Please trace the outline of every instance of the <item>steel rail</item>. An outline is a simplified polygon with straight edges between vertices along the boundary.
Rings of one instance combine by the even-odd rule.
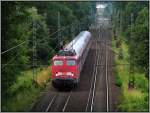
[[[52,105],[52,104],[56,98],[58,94],[58,93],[54,95],[48,106],[45,111],[45,112],[49,112],[48,111]]]
[[[88,98],[87,105],[86,106],[86,110],[84,111],[87,111],[89,104],[91,94],[92,90],[93,83],[95,70],[96,70],[95,67],[95,65],[97,61],[97,50],[96,52],[94,64],[94,67],[92,75],[93,75],[91,83],[90,92]]]
[[[68,97],[62,110],[62,112],[64,112],[70,99],[72,91],[71,91]]]
[[[107,103],[107,113],[109,110],[109,93],[108,86],[109,88],[108,81],[108,76],[107,72],[108,68],[107,70],[107,63],[108,59],[107,56],[108,58],[107,53],[107,46],[105,44],[106,48],[106,60],[105,58],[106,62],[105,60],[106,64],[105,66],[106,68],[106,89],[107,101],[106,99]],[[106,43],[107,45],[107,42]]]
[[[108,62],[108,52],[107,54],[108,50],[107,52],[108,47],[105,41],[105,52],[106,50],[105,55],[106,55],[105,58],[105,67],[106,71],[105,69],[106,73],[106,77],[105,75],[106,79],[106,82],[105,80],[106,86],[106,96],[107,94],[106,99],[106,103],[107,109],[106,109],[108,113],[109,109],[109,91],[108,87],[109,89],[108,76],[108,66],[107,68]],[[94,78],[94,86],[92,94],[92,98],[91,109],[91,113],[93,110],[94,99],[95,93],[94,95],[95,91],[96,81],[97,73],[98,67],[97,69],[98,63],[99,58],[100,60],[99,55],[98,53],[97,63],[96,61],[97,66],[96,64],[96,70]],[[88,105],[86,106],[86,110],[87,112]],[[103,48],[98,48],[101,49]],[[89,103],[89,98],[88,101]]]
[[[46,112],[48,112],[52,106],[57,97],[60,93],[59,92],[55,94],[52,98],[45,111]],[[66,101],[65,102],[64,106],[62,110],[64,112],[68,103],[71,96],[72,90],[71,93],[70,91]]]
[[[2,52],[1,53],[2,56],[3,54],[8,52],[9,51],[14,49],[22,45],[28,41],[28,40],[25,41],[17,45],[6,50]]]
[[[92,95],[92,99],[90,111],[92,112],[93,111],[93,107],[95,95],[95,91],[97,79],[97,75],[98,67],[96,65],[96,69],[94,81],[94,86]],[[96,43],[98,50],[97,52],[98,56],[96,64],[98,65],[100,58],[100,53],[99,55],[100,49],[101,49],[103,48],[99,48],[97,42]],[[100,39],[100,34],[99,37]],[[97,41],[97,40],[96,39],[96,41]],[[101,57],[102,57],[102,56],[101,55]]]

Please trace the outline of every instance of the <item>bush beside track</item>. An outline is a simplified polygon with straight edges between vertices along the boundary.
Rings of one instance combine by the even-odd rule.
[[[128,46],[125,41],[121,40],[120,48],[119,46],[117,49],[116,44],[118,40],[114,40],[114,38],[113,37],[112,44],[112,48],[115,53],[115,59],[114,63],[116,66],[114,72],[115,70],[116,85],[120,87],[121,87],[120,104],[118,106],[119,111],[148,111],[149,109],[148,104],[149,106],[148,88],[149,90],[148,80],[144,75],[144,73],[142,73],[137,70],[136,69],[134,73],[135,79],[135,85],[133,89],[128,88],[129,76],[130,76],[129,71],[129,65],[125,65],[128,64],[129,64],[129,57],[128,50]],[[125,64],[123,65],[118,65],[120,64]]]
[[[2,107],[3,111],[26,111],[30,110],[33,105],[38,97],[40,96],[40,92],[45,89],[46,85],[50,80],[50,71],[48,67],[44,68],[38,68],[37,71],[38,74],[37,75],[35,78],[37,78],[37,81],[35,85],[33,82],[33,71],[31,70],[22,72],[18,77],[15,83],[10,87],[8,91],[10,96],[7,99],[7,101],[5,101]]]

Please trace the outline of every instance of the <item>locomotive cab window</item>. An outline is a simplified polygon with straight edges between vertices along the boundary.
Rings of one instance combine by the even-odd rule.
[[[62,66],[63,65],[63,61],[59,60],[55,60],[53,64],[55,65],[53,66]]]
[[[75,60],[67,60],[67,65],[70,66],[75,66],[76,64]]]

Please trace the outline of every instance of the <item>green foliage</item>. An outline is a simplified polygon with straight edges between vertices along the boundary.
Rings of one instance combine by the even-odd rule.
[[[16,2],[10,2],[12,3],[7,2],[3,2],[2,5],[2,17],[5,17],[1,20],[3,21],[2,28],[4,28],[2,32],[3,37],[2,40],[2,51],[5,51],[19,44],[28,39],[30,35],[28,19],[28,14],[26,11],[26,9],[21,7],[20,3]],[[13,60],[13,64],[24,64],[28,63],[29,59],[28,55],[27,57],[28,51],[27,43],[25,43],[25,44],[14,50],[2,55],[2,64],[10,64]],[[7,90],[9,86],[13,83],[16,77],[16,76],[20,71],[21,70],[25,68],[25,65],[19,66],[20,65],[15,66],[7,65],[3,65],[2,68],[2,96],[5,95],[7,95]],[[8,6],[8,10],[7,8],[6,6]]]
[[[49,81],[50,72],[49,68],[38,68],[37,71],[37,79],[38,85],[41,87],[36,87],[33,83],[33,74],[32,70],[25,71],[18,75],[17,78],[16,82],[12,84],[9,88],[8,93],[9,91],[9,97],[6,98],[2,105],[2,111],[29,111],[33,105],[36,101],[37,97],[40,96],[40,92],[44,87],[45,89],[45,84],[43,82],[44,80]]]
[[[119,54],[118,58],[121,59],[123,59],[123,52],[121,47],[119,50]]]
[[[148,1],[134,1],[132,2],[113,2],[113,19],[112,24],[113,22],[113,28],[114,32],[118,35],[123,34],[125,38],[123,39],[127,39],[127,42],[129,46],[129,53],[131,56],[131,64],[135,64],[134,65],[139,71],[144,72],[147,77],[148,77],[148,60],[149,54],[148,50],[149,46],[149,26],[148,28],[149,23],[148,18],[149,20]],[[131,19],[131,14],[133,15]]]
[[[32,87],[28,90],[22,91],[23,92],[19,91],[15,96],[16,97],[9,98],[9,102],[8,100],[3,103],[2,107],[2,111],[4,112],[13,111],[13,112],[17,111],[21,112],[25,111],[29,111],[30,109],[33,105],[34,102],[35,104],[35,101],[37,98],[40,92],[40,89],[34,88],[36,87]]]
[[[122,85],[122,81],[116,69],[115,71],[115,84],[119,87],[123,86]]]
[[[128,63],[128,59],[129,55],[127,43],[126,44],[123,40],[121,46],[123,55],[123,59],[119,59],[117,56],[119,55],[115,55],[115,63],[117,66],[115,68],[115,82],[117,86],[121,87],[121,92],[120,105],[119,103],[118,108],[120,111],[129,112],[146,111],[144,112],[148,111],[149,100],[148,91],[149,85],[148,80],[144,75],[144,73],[140,73],[137,71],[134,72],[135,81],[135,88],[133,89],[129,89],[128,87],[128,83],[130,79],[131,74],[129,74],[129,66],[127,65],[118,65],[116,64],[121,64]],[[115,40],[112,41],[113,50],[117,53],[119,53],[120,48],[116,48],[115,45]]]
[[[34,85],[32,83],[33,79],[31,78],[33,78],[31,70],[30,72],[26,72],[21,74],[19,78],[18,76],[18,78],[14,84],[9,88],[9,94],[11,95],[18,94],[16,93],[21,92],[27,89],[29,90],[33,87],[30,86]]]
[[[77,19],[80,23],[81,30],[85,30],[88,29],[89,24],[91,24],[92,18],[89,18],[87,17],[91,15],[91,10],[94,10],[93,5],[92,7],[91,2],[72,2],[67,4],[68,5],[70,9],[72,9],[74,15],[76,15]]]
[[[6,97],[8,98],[4,100],[6,101],[2,101],[3,105],[2,103],[2,111],[25,111],[29,110],[29,109],[35,101],[35,100],[39,94],[40,90],[40,88],[36,88],[33,84],[33,78],[32,80],[33,74],[32,76],[32,71],[25,71],[24,73],[23,71],[20,75],[19,74],[15,83],[9,87],[8,94],[9,92],[9,97]]]
[[[136,23],[133,30],[133,39],[132,39],[134,43],[134,45],[130,47],[135,47],[134,50],[135,51],[134,54],[134,59],[135,59],[134,61],[137,67],[137,68],[146,73],[146,74],[148,78],[148,71],[149,63],[148,65],[149,59],[149,50],[148,52],[149,46],[149,30],[148,21],[149,23],[148,18],[149,18],[148,15],[148,10],[146,7],[142,9],[138,14],[138,16],[136,20]]]
[[[147,112],[148,110],[148,97],[147,93],[143,93],[137,90],[133,90],[133,91],[126,92],[123,97],[123,100],[119,106],[119,109],[123,110],[121,111],[130,112],[128,111],[132,112],[139,111],[145,112],[143,111]]]
[[[37,9],[34,7],[30,8],[29,7],[28,12],[29,12],[31,16],[31,20],[32,22],[34,21],[36,31],[35,32],[37,46],[36,50],[37,48],[37,56],[38,60],[40,60],[39,64],[47,64],[48,59],[52,57],[53,51],[54,51],[51,46],[50,43],[51,40],[49,38],[49,30],[45,20],[45,17],[42,16],[37,13]],[[32,58],[33,49],[32,48],[32,43],[34,42],[32,42],[29,44],[30,48],[30,53],[28,54],[31,54],[30,58]],[[31,40],[33,41],[33,38],[31,34],[30,39]],[[31,61],[32,63],[32,60]]]
[[[147,78],[144,77],[144,74],[136,73],[135,74],[135,87],[140,89],[140,90],[144,92],[148,92],[149,86]]]

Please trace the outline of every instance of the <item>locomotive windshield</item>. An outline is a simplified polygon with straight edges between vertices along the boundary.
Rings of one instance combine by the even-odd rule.
[[[55,66],[62,66],[63,65],[63,61],[59,60],[55,60],[54,63]]]
[[[67,60],[67,64],[68,66],[72,66],[76,65],[75,60]]]

